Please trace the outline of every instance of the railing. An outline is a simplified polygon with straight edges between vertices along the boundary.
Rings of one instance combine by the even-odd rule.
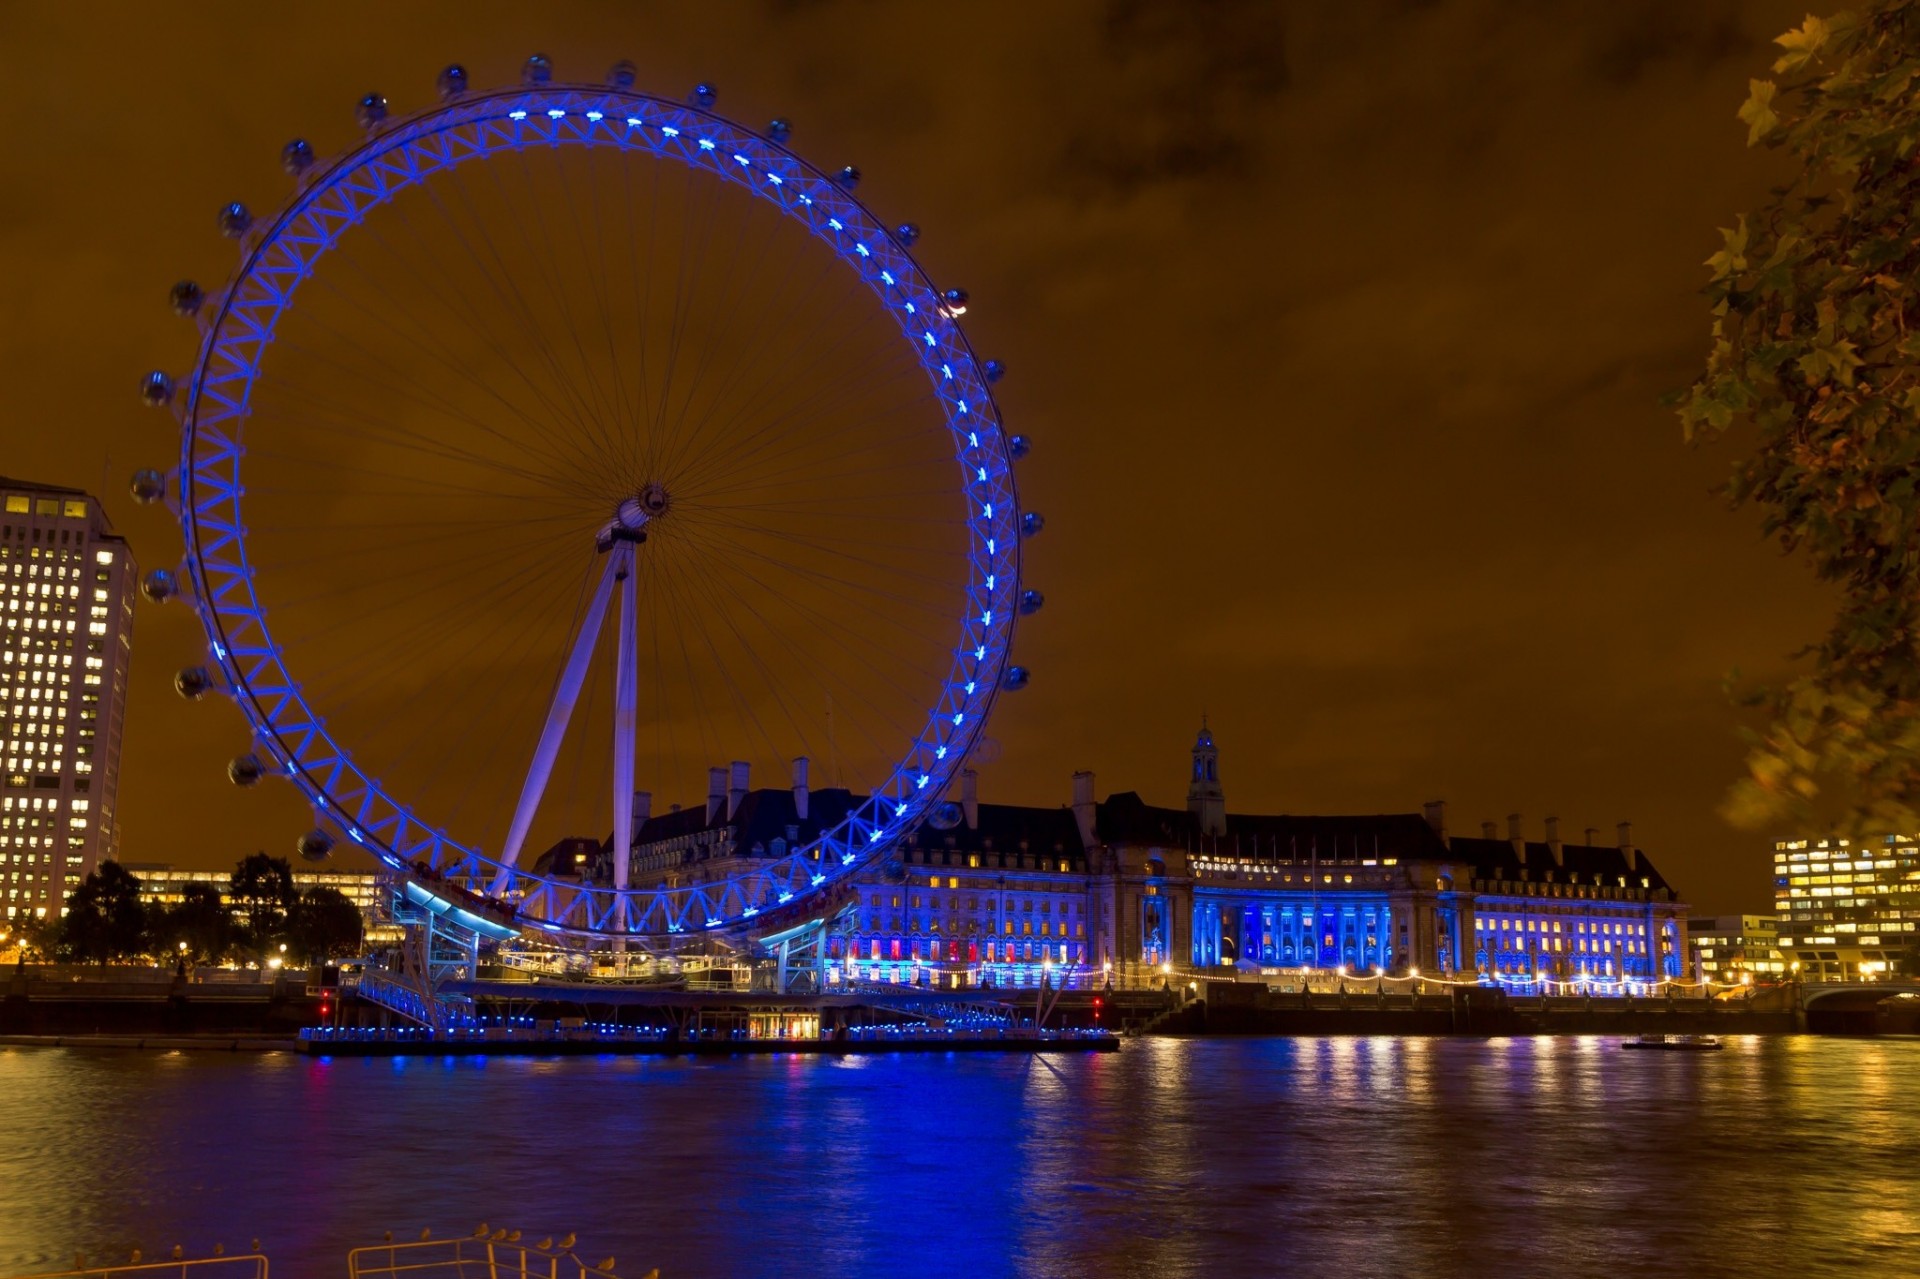
[[[441,1000],[438,1010],[411,987],[370,969],[361,971],[357,980],[347,987],[360,997],[383,1007],[423,1026],[433,1027],[437,1024],[457,1023],[463,1020],[463,1011],[447,1007],[447,1001]]]
[[[143,1263],[139,1250],[134,1251],[131,1261],[121,1264],[87,1265],[83,1256],[75,1258],[75,1268],[31,1276],[21,1276],[20,1279],[117,1279],[121,1276],[145,1276],[157,1279],[178,1275],[193,1279],[268,1279],[268,1259],[256,1251],[248,1254],[189,1259],[180,1256],[177,1247],[173,1259]]]
[[[576,1255],[571,1234],[556,1244],[551,1238],[536,1244],[523,1244],[503,1230],[487,1234],[484,1226],[475,1235],[459,1239],[425,1239],[404,1243],[389,1242],[352,1251],[349,1255],[349,1279],[373,1279],[377,1276],[449,1276],[455,1279],[615,1279],[612,1256],[592,1266]],[[643,1279],[657,1279],[658,1270],[649,1271]]]

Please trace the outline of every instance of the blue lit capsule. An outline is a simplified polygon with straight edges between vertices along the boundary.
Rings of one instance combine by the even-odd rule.
[[[1019,612],[1023,615],[1030,615],[1038,612],[1044,605],[1044,596],[1040,591],[1029,589],[1023,591],[1019,600]]]
[[[227,771],[230,781],[237,786],[250,787],[259,781],[264,772],[264,767],[256,755],[250,753],[236,757],[229,763]]]
[[[281,162],[284,171],[293,176],[299,176],[313,165],[315,157],[312,147],[305,139],[295,138],[284,145],[281,154]]]
[[[443,100],[451,100],[465,93],[469,83],[468,73],[462,64],[455,63],[447,66],[439,74],[436,81],[438,92]]]
[[[188,701],[198,701],[212,686],[213,681],[207,669],[201,666],[180,669],[174,679],[174,687],[179,696]]]
[[[766,135],[774,143],[783,145],[789,140],[792,130],[791,122],[785,118],[776,118],[770,122],[767,128]]]
[[[907,222],[899,225],[895,230],[894,234],[897,241],[904,247],[911,247],[921,235],[920,229],[916,223]]]
[[[851,190],[857,186],[861,178],[860,170],[855,166],[849,165],[844,167],[834,175],[834,181],[844,189]]]
[[[251,215],[243,203],[236,201],[223,205],[218,216],[218,224],[222,234],[230,238],[237,239],[245,235],[251,225]]]
[[[356,107],[356,119],[362,128],[372,130],[388,117],[388,104],[386,98],[376,92],[370,92],[361,98]]]
[[[150,407],[162,407],[168,404],[171,400],[175,387],[172,377],[160,370],[152,370],[142,378],[141,395],[143,403]]]
[[[697,84],[689,96],[689,100],[692,104],[702,108],[711,108],[717,100],[717,88],[711,82],[702,82]]]
[[[1017,433],[1008,440],[1008,451],[1011,458],[1016,461],[1022,459],[1028,455],[1031,449],[1031,443],[1029,437]]]
[[[537,53],[528,58],[523,65],[522,74],[523,83],[530,85],[542,85],[550,82],[552,74],[551,62],[545,55]]]
[[[144,598],[153,603],[162,603],[177,594],[177,582],[173,573],[165,569],[153,569],[142,578],[140,589]]]
[[[991,384],[996,383],[1005,375],[1006,368],[1003,362],[997,359],[988,359],[983,366],[983,372],[987,382]]]
[[[928,821],[935,829],[948,830],[956,828],[960,823],[964,815],[960,805],[951,801],[943,801],[931,810]]]
[[[949,316],[956,317],[965,314],[968,306],[969,296],[966,290],[955,288],[946,290],[942,295],[943,308]]]
[[[636,82],[637,72],[634,63],[629,60],[620,60],[610,68],[607,78],[609,85],[618,90],[631,90]]]
[[[189,317],[197,314],[205,299],[204,291],[194,281],[184,280],[174,284],[169,293],[169,305],[178,316]]]
[[[1030,679],[1030,672],[1023,666],[1014,665],[1007,668],[1002,677],[1002,687],[1009,691],[1017,691],[1026,687]]]
[[[1023,515],[1021,523],[1021,532],[1023,537],[1033,537],[1045,528],[1045,518],[1037,512],[1029,512]]]

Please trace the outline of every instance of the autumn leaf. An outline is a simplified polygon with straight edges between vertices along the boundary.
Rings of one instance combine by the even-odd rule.
[[[1778,123],[1778,118],[1772,107],[1777,86],[1771,80],[1750,80],[1750,96],[1737,113],[1738,117],[1749,125],[1748,145],[1753,145],[1770,133]]]
[[[1785,74],[1800,69],[1825,43],[1830,33],[1829,24],[1817,16],[1809,14],[1801,28],[1789,31],[1776,38],[1776,42],[1787,52],[1772,65],[1776,73]]]

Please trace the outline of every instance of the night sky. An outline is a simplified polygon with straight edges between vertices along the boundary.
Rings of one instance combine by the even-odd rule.
[[[1771,901],[1766,837],[1732,830],[1714,812],[1742,757],[1723,676],[1778,677],[1822,625],[1823,591],[1712,492],[1731,452],[1687,450],[1660,395],[1690,383],[1706,346],[1701,264],[1735,213],[1759,203],[1780,162],[1747,150],[1735,110],[1800,8],[1790,4],[1000,5],[338,5],[10,6],[0,10],[8,133],[0,182],[0,342],[7,379],[1,472],[98,490],[144,566],[171,564],[180,541],[164,516],[125,497],[129,471],[170,461],[172,423],[137,403],[141,372],[189,365],[193,333],[164,304],[175,278],[220,283],[234,260],[213,213],[228,198],[270,209],[287,191],[277,152],[296,133],[326,154],[354,140],[353,102],[377,88],[402,112],[430,103],[437,69],[459,59],[479,84],[511,83],[528,52],[549,53],[559,79],[599,80],[616,58],[633,59],[641,88],[676,96],[710,78],[736,120],[795,119],[794,149],[826,168],[857,162],[869,206],[926,228],[916,253],[937,281],[970,289],[973,344],[1011,366],[998,398],[1009,425],[1037,441],[1020,474],[1023,504],[1048,516],[1026,573],[1049,601],[1017,643],[1034,684],[999,704],[982,798],[1065,803],[1071,770],[1177,805],[1199,716],[1210,714],[1230,805],[1251,811],[1402,812],[1444,796],[1456,831],[1521,811],[1534,839],[1549,814],[1571,831],[1633,819],[1637,839],[1700,911],[1761,910]],[[216,867],[258,847],[285,853],[308,818],[290,787],[235,791],[221,765],[246,744],[236,711],[176,699],[170,676],[202,651],[198,622],[179,606],[140,609],[121,792],[125,859]]]

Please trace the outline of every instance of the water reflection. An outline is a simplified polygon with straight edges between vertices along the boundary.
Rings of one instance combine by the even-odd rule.
[[[348,1244],[489,1220],[540,1234],[576,1230],[593,1249],[668,1275],[1074,1275],[1913,1272],[1920,1245],[1920,1145],[1908,1100],[1920,1094],[1920,1042],[1748,1038],[1712,1055],[1622,1053],[1612,1040],[1144,1040],[1113,1056],[1043,1059],[981,1057],[357,1061],[243,1056],[0,1050],[0,1272],[48,1265],[75,1252],[265,1241],[285,1275],[339,1274]]]

